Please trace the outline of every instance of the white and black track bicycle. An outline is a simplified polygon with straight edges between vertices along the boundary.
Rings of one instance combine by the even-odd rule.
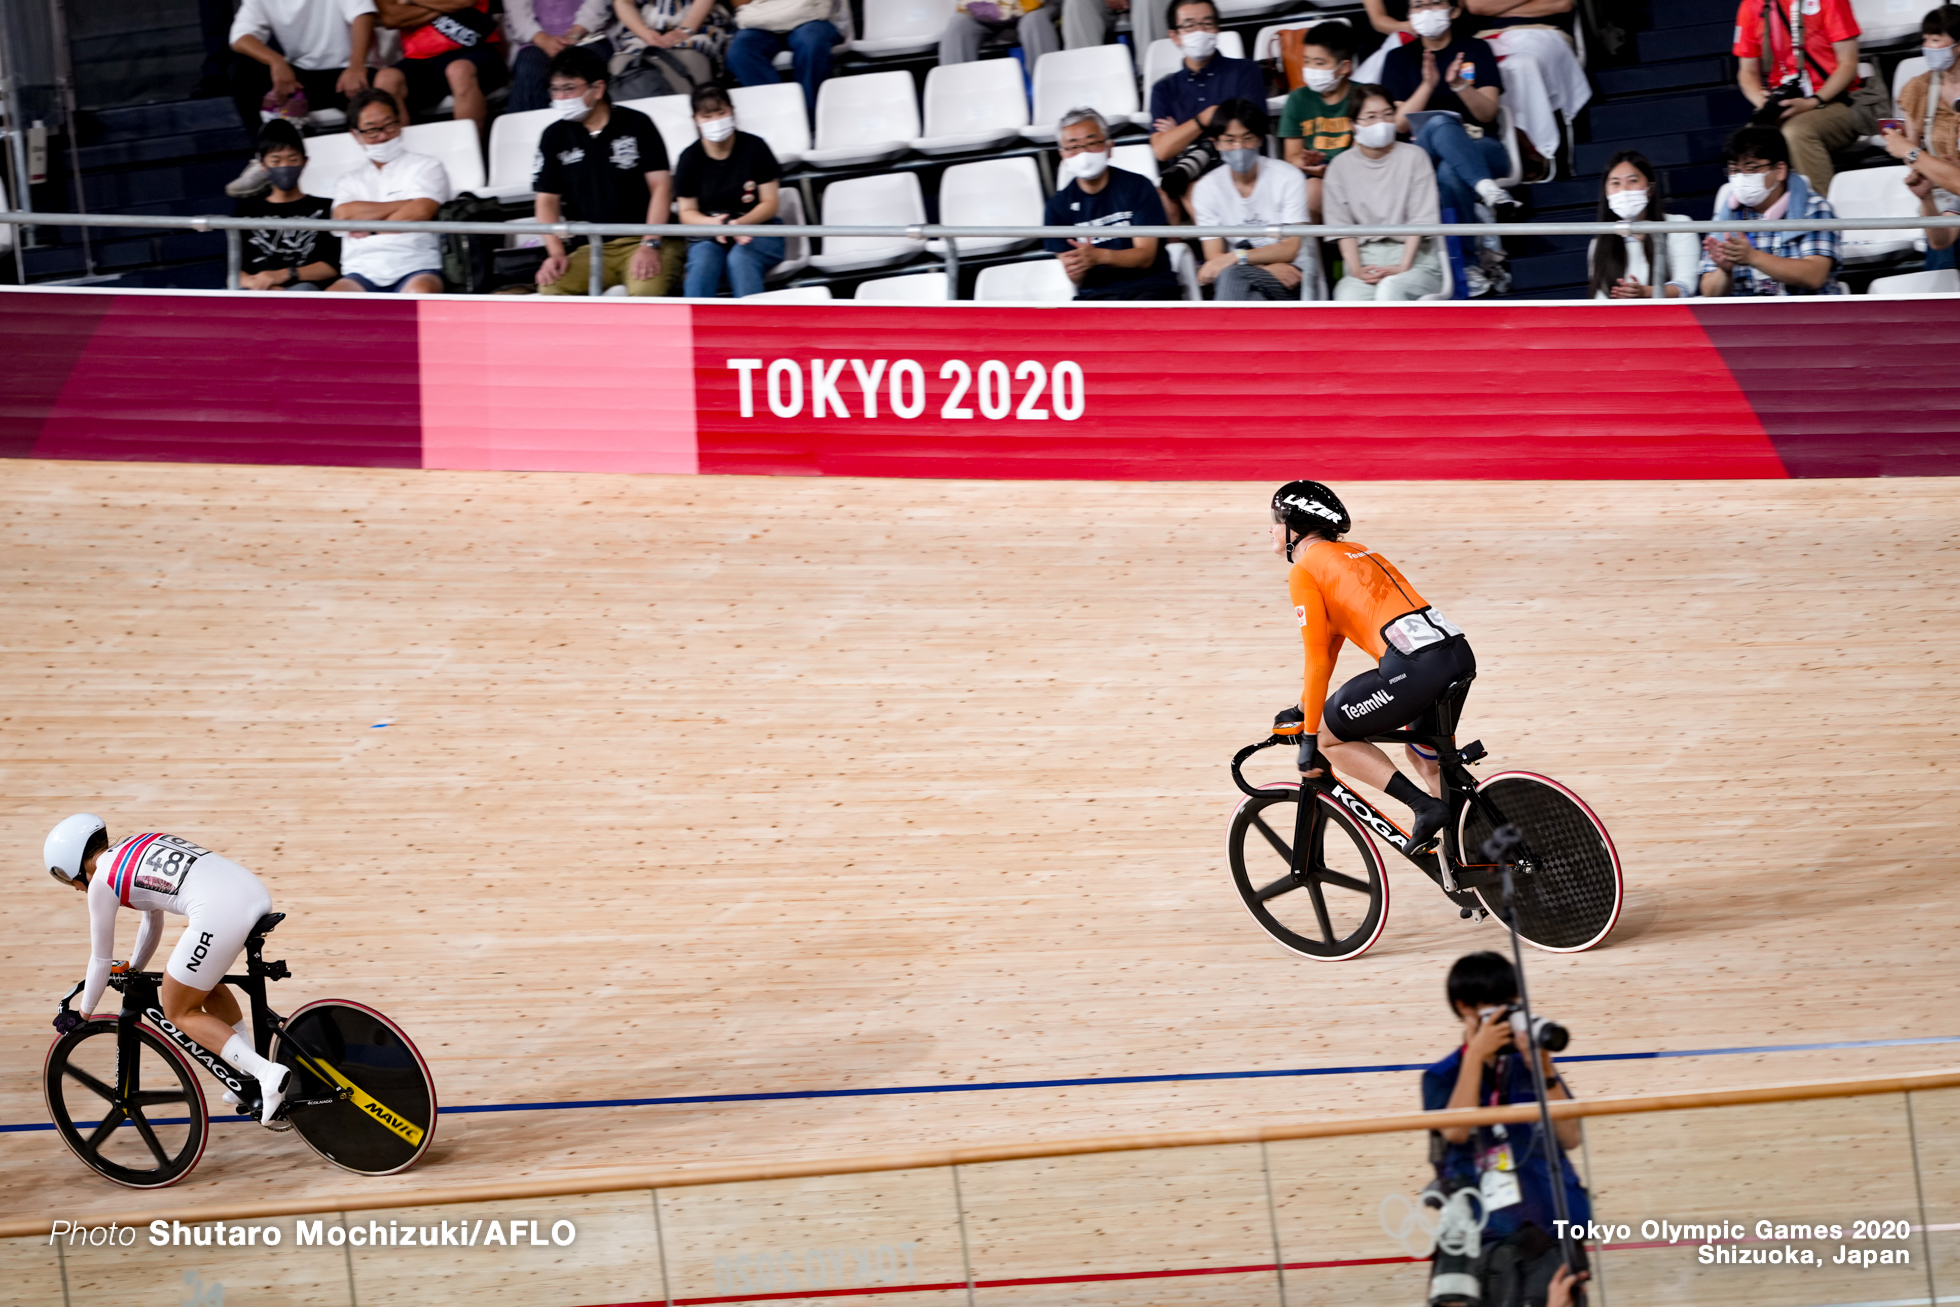
[[[158,1188],[178,1182],[199,1162],[208,1140],[210,1119],[199,1066],[237,1095],[242,1113],[257,1120],[259,1085],[169,1023],[160,1008],[158,972],[114,974],[109,983],[123,994],[122,1011],[78,1023],[68,1004],[83,987],[78,983],[62,1001],[56,1028],[68,1027],[49,1048],[44,1068],[45,1102],[59,1134],[80,1160],[106,1178],[132,1188]],[[266,984],[290,975],[286,962],[262,959],[264,939],[285,917],[272,912],[258,920],[246,942],[247,974],[222,977],[249,996],[255,1047],[260,1055],[292,1069],[287,1096],[274,1117],[274,1129],[293,1129],[321,1158],[361,1175],[386,1175],[405,1169],[424,1155],[434,1137],[438,1107],[430,1070],[404,1031],[390,1019],[365,1005],[341,1000],[315,1000],[285,1018],[267,1006]]]
[[[1525,771],[1504,771],[1478,780],[1466,768],[1487,755],[1480,741],[1457,747],[1455,732],[1473,676],[1452,684],[1424,716],[1408,728],[1369,736],[1374,743],[1421,744],[1437,752],[1450,817],[1432,848],[1414,853],[1407,832],[1327,771],[1318,779],[1250,785],[1241,773],[1244,762],[1258,751],[1298,740],[1278,734],[1238,751],[1230,764],[1234,782],[1245,795],[1232,816],[1227,854],[1235,886],[1253,919],[1287,949],[1321,961],[1359,957],[1379,939],[1386,923],[1390,895],[1383,845],[1418,866],[1468,917],[1498,909],[1500,868],[1480,851],[1497,828],[1515,825],[1523,841],[1512,853],[1518,933],[1527,943],[1551,952],[1579,952],[1603,942],[1620,916],[1624,893],[1621,864],[1605,826],[1583,800],[1556,780]]]

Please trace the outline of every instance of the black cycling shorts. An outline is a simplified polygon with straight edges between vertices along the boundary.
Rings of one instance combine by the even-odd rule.
[[[1451,684],[1475,673],[1477,662],[1465,638],[1456,636],[1405,655],[1391,646],[1386,649],[1378,667],[1355,676],[1328,697],[1323,714],[1323,731],[1339,741],[1356,740],[1409,725],[1423,715]]]

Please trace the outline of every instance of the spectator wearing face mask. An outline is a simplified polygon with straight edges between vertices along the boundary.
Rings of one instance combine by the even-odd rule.
[[[433,220],[440,206],[454,196],[442,161],[406,150],[401,138],[402,125],[396,97],[384,90],[372,87],[351,97],[348,110],[351,132],[367,157],[336,182],[333,215],[335,219],[419,222]],[[440,237],[432,232],[348,232],[342,239],[341,278],[326,289],[341,293],[439,293],[444,289]]]
[[[588,47],[570,46],[552,57],[548,84],[559,118],[545,129],[539,145],[540,166],[534,182],[536,222],[547,225],[565,220],[615,224],[664,224],[669,218],[673,185],[662,138],[647,114],[608,101],[606,61]],[[625,285],[629,296],[665,296],[678,275],[679,242],[664,250],[660,237],[623,236],[605,240],[602,286]],[[584,239],[569,254],[562,238],[546,234],[547,257],[535,276],[541,294],[582,295],[589,294],[591,247]]]
[[[1572,0],[1465,0],[1465,14],[1458,26],[1490,45],[1497,58],[1504,98],[1530,148],[1545,161],[1552,161],[1563,143],[1556,115],[1562,113],[1569,122],[1590,102],[1591,88],[1579,59],[1573,34],[1576,17]],[[1409,24],[1388,15],[1385,0],[1363,0],[1373,28],[1392,37],[1355,75],[1362,80],[1380,80],[1383,61],[1393,49],[1416,38]]]
[[[1150,92],[1151,148],[1159,163],[1163,206],[1174,221],[1179,217],[1182,198],[1194,182],[1219,164],[1218,152],[1208,132],[1219,104],[1236,97],[1265,102],[1264,76],[1254,61],[1217,55],[1220,20],[1214,0],[1170,0],[1167,14],[1172,38],[1184,58],[1178,68],[1155,83]]]
[[[240,289],[260,291],[319,291],[338,278],[339,238],[332,231],[270,228],[244,232]],[[238,200],[235,216],[288,219],[332,217],[331,200],[302,194],[298,185],[306,163],[305,145],[296,125],[281,118],[266,123],[259,134],[257,158],[268,174],[270,194]]]
[[[1109,166],[1110,148],[1108,124],[1094,108],[1075,108],[1060,119],[1057,142],[1067,183],[1046,202],[1043,225],[1081,227],[1107,231],[1135,225],[1167,225],[1157,189],[1137,174]],[[1075,287],[1077,300],[1176,300],[1183,297],[1161,241],[1154,237],[1095,235],[1081,238],[1044,240],[1044,248],[1053,253]]]
[[[738,130],[730,97],[719,87],[707,86],[694,90],[691,102],[699,139],[682,151],[674,175],[681,223],[721,229],[717,233],[688,239],[684,294],[690,298],[714,298],[726,284],[737,299],[762,292],[767,272],[784,258],[787,243],[780,237],[761,234],[760,227],[779,224],[780,168],[769,146],[763,138]]]
[[[1777,296],[1845,293],[1834,277],[1840,235],[1832,230],[1711,234],[1705,240],[1700,270],[1702,296]],[[1836,215],[1828,200],[1811,188],[1802,173],[1793,170],[1785,134],[1772,127],[1747,126],[1734,133],[1723,147],[1729,180],[1718,197],[1713,221],[1729,221],[1832,218]]]
[[[1308,209],[1317,222],[1321,209],[1321,187],[1329,162],[1353,144],[1351,75],[1353,70],[1354,34],[1346,23],[1320,23],[1306,33],[1302,52],[1302,86],[1289,93],[1282,108],[1278,133],[1286,161],[1302,171],[1308,179]]]
[[[1488,218],[1476,210],[1480,203],[1490,210],[1517,203],[1495,184],[1496,171],[1509,169],[1509,155],[1496,135],[1501,82],[1495,53],[1485,41],[1458,34],[1455,24],[1462,10],[1450,0],[1410,0],[1410,24],[1418,39],[1390,52],[1383,64],[1382,84],[1396,102],[1396,128],[1425,150],[1435,167],[1441,201],[1461,223]],[[1411,114],[1427,115],[1412,121]]]
[[[1307,180],[1298,168],[1261,156],[1270,123],[1262,103],[1249,100],[1230,100],[1220,105],[1211,130],[1225,165],[1202,177],[1190,193],[1195,223],[1200,226],[1248,226],[1296,225],[1307,222]],[[1314,258],[1302,237],[1259,237],[1202,239],[1205,260],[1198,270],[1199,283],[1215,285],[1216,301],[1296,301],[1317,294]]]
[[[1945,4],[1930,11],[1922,18],[1922,52],[1929,70],[1910,79],[1900,91],[1899,108],[1906,130],[1884,132],[1885,149],[1911,169],[1904,180],[1918,199],[1921,216],[1960,215],[1960,112],[1955,111],[1960,95],[1960,66],[1956,66],[1956,54],[1960,54],[1960,6]],[[1954,228],[1927,228],[1924,234],[1928,248],[1924,264],[1928,270],[1956,267]]]
[[[1324,218],[1329,225],[1380,226],[1436,223],[1440,221],[1436,173],[1424,150],[1396,139],[1396,105],[1386,90],[1378,86],[1358,84],[1353,88],[1356,145],[1330,163],[1324,189]],[[1340,237],[1344,274],[1334,291],[1335,300],[1407,301],[1438,293],[1445,282],[1438,239],[1411,236]]]
[[[1652,299],[1653,236],[1596,236],[1589,248],[1590,285],[1595,299]],[[1662,208],[1653,165],[1638,151],[1620,151],[1609,162],[1603,178],[1598,221],[1691,221],[1684,215],[1667,214]],[[1701,258],[1700,244],[1692,233],[1668,234],[1665,246],[1665,297],[1678,298],[1695,295]]]

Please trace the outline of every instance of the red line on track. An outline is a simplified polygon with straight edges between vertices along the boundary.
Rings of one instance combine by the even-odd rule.
[[[1189,1276],[1266,1273],[1278,1269],[1273,1263],[1209,1268],[1179,1268],[1149,1271],[981,1280],[974,1281],[974,1289],[1086,1283]],[[848,1296],[960,1291],[968,1287],[962,1282],[804,1290],[672,1299],[674,1307],[706,1307],[715,1304]],[[1415,1263],[1423,1259],[1403,1256],[1285,1263],[1283,1269],[1291,1270]],[[594,1307],[667,1307],[663,1299],[630,1303],[602,1304]]]

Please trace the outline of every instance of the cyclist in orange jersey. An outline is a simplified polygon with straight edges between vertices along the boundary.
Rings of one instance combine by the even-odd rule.
[[[1303,777],[1318,778],[1326,764],[1397,799],[1412,810],[1411,852],[1433,841],[1448,817],[1447,805],[1440,800],[1440,771],[1433,757],[1411,746],[1407,753],[1427,789],[1417,787],[1368,736],[1416,722],[1452,683],[1474,673],[1477,664],[1463,632],[1429,605],[1397,568],[1373,549],[1340,539],[1352,527],[1349,513],[1330,489],[1315,481],[1295,481],[1281,487],[1272,498],[1272,549],[1290,562],[1289,588],[1305,649],[1305,678],[1300,704],[1282,713],[1275,730],[1300,729],[1298,766]],[[1377,668],[1359,674],[1329,695],[1330,678],[1343,642],[1351,642],[1377,660]]]

